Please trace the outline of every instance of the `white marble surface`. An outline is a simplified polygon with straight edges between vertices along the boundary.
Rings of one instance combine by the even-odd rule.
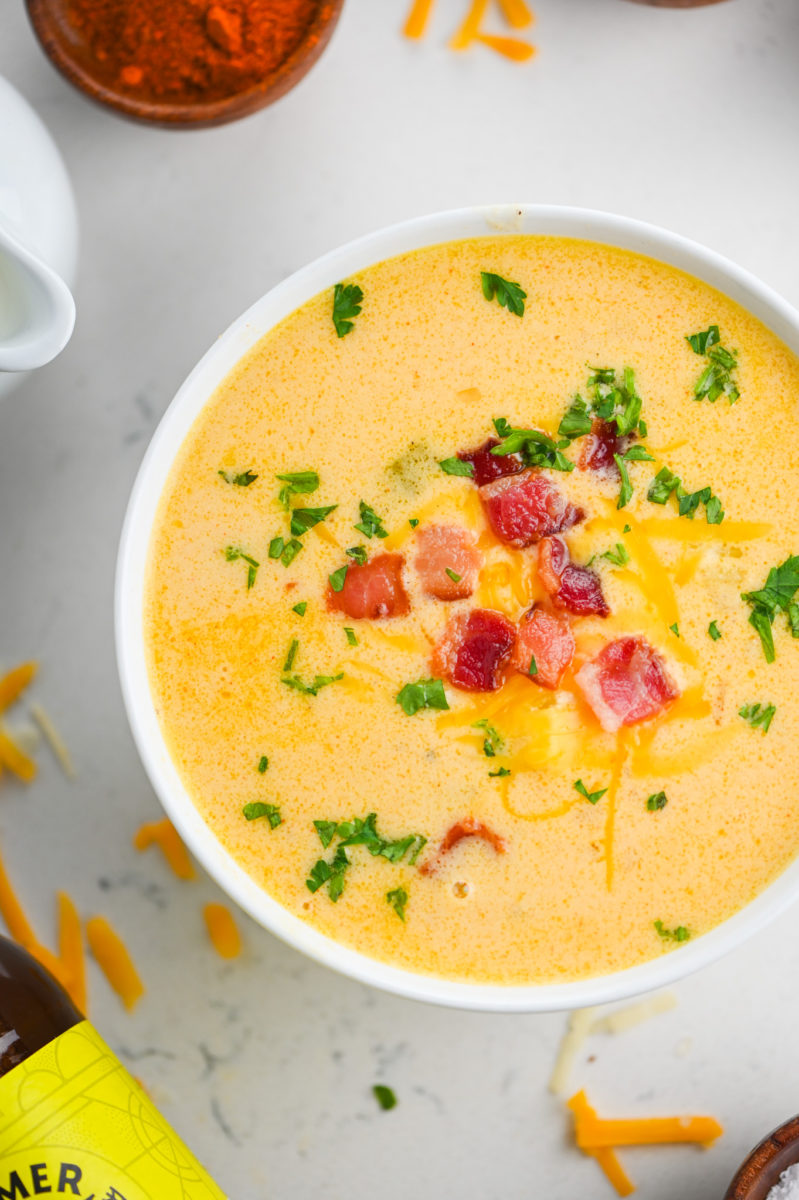
[[[406,0],[348,0],[336,38],[311,76],[277,106],[236,125],[202,133],[168,133],[127,124],[85,102],[54,74],[34,42],[18,0],[4,0],[0,9],[0,70],[31,100],[52,129],[72,171],[83,224],[77,330],[68,351],[0,406],[0,659],[36,656],[44,665],[35,693],[52,710],[74,751],[81,778],[70,786],[43,753],[41,778],[31,790],[2,786],[0,839],[13,875],[43,937],[52,937],[55,888],[68,886],[85,914],[104,911],[122,931],[147,981],[148,997],[130,1017],[92,969],[91,1015],[229,1193],[240,1200],[403,1200],[609,1196],[595,1165],[569,1148],[563,1110],[544,1089],[563,1021],[561,1016],[497,1018],[432,1010],[376,994],[313,965],[242,919],[247,948],[242,960],[225,966],[204,943],[200,907],[216,891],[208,881],[178,885],[155,853],[137,857],[129,846],[134,829],[159,811],[133,749],[120,702],[112,645],[112,589],[115,549],[128,491],[148,438],[180,380],[216,334],[262,291],[324,250],[387,222],[439,208],[515,198],[603,207],[668,225],[736,258],[799,304],[798,206],[799,4],[796,0],[735,0],[695,12],[664,11],[613,0],[537,0],[539,58],[519,69],[483,51],[458,59],[443,48],[466,0],[439,0],[431,36],[417,47],[397,35]],[[715,1199],[750,1144],[799,1107],[799,1046],[796,1035],[799,946],[793,913],[725,961],[679,986],[679,1008],[620,1038],[593,1040],[574,1072],[601,1108],[613,1113],[704,1110],[723,1118],[728,1133],[712,1151],[642,1150],[625,1155],[643,1197]],[[379,1079],[395,1087],[401,1103],[390,1115],[377,1112],[369,1087]]]

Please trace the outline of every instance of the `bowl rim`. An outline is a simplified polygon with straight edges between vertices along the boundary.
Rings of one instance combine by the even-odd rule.
[[[237,905],[286,943],[346,976],[399,996],[457,1008],[496,1012],[538,1012],[574,1009],[616,1001],[668,985],[723,956],[777,917],[799,896],[799,858],[795,858],[771,884],[735,914],[700,937],[644,963],[608,974],[562,983],[523,984],[474,983],[418,973],[377,960],[332,939],[284,908],[254,881],[219,842],[193,804],[168,753],[151,696],[145,656],[142,604],[146,562],[152,527],[166,478],[183,440],[212,393],[238,361],[268,330],[311,297],[377,262],[427,246],[469,238],[524,234],[563,236],[625,248],[668,263],[710,284],[744,306],[799,354],[799,313],[771,288],[727,258],[680,235],[636,219],[584,208],[534,204],[499,204],[456,209],[402,221],[359,238],[321,256],[276,285],[239,316],[207,351],[179,388],[152,437],[133,486],[121,535],[115,586],[115,640],[122,693],[133,736],[148,777],[166,813],[195,857]]]
[[[254,113],[281,97],[312,68],[329,42],[340,16],[344,0],[323,0],[296,46],[271,74],[246,88],[224,97],[209,101],[199,99],[185,103],[143,100],[111,86],[92,74],[83,64],[80,57],[67,51],[56,11],[58,0],[25,0],[30,23],[44,52],[59,72],[87,98],[135,121],[170,128],[200,128],[221,125]],[[308,44],[314,34],[317,40]]]

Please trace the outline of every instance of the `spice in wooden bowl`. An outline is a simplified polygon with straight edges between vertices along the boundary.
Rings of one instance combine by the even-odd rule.
[[[344,0],[134,0],[27,0],[29,15],[41,43],[56,67],[86,95],[132,118],[170,126],[204,126],[224,123],[259,109],[285,93],[307,72],[328,42]]]

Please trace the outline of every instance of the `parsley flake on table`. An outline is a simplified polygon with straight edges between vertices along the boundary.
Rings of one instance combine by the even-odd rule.
[[[775,653],[772,626],[777,615],[782,612],[786,614],[792,636],[799,637],[799,613],[793,601],[799,586],[799,556],[790,556],[780,565],[771,569],[763,588],[755,591],[742,593],[742,599],[751,606],[750,623],[759,635],[766,660],[770,663],[775,660]]]
[[[245,487],[249,486],[258,479],[258,475],[254,473],[249,469],[241,473],[230,472],[219,469],[217,474],[224,479],[229,484],[234,486]]]
[[[775,705],[769,704],[765,706],[760,703],[756,703],[743,706],[739,711],[739,715],[754,729],[761,729],[766,734],[777,711]]]
[[[441,679],[431,679],[405,684],[395,698],[405,714],[411,716],[425,708],[448,710],[449,706]]]
[[[408,901],[408,892],[402,887],[398,887],[387,892],[386,897],[387,903],[392,906],[400,919],[405,922],[405,911]]]
[[[372,1091],[380,1107],[384,1111],[389,1111],[395,1107],[398,1102],[395,1094],[393,1090],[385,1085],[377,1084],[373,1086]],[[389,897],[393,894],[389,892]]]
[[[700,375],[693,389],[694,400],[700,401],[706,399],[713,404],[722,395],[726,396],[731,406],[741,397],[736,381],[732,377],[732,372],[738,367],[737,352],[729,352],[720,344],[720,331],[718,325],[710,325],[708,329],[685,337],[693,352],[708,359],[708,364]]]
[[[657,920],[653,922],[655,929],[661,939],[673,941],[680,943],[684,942],[690,939],[690,931],[684,926],[680,925],[673,929],[666,928],[661,920]]]
[[[646,810],[652,812],[661,811],[669,801],[664,790],[659,792],[651,794],[646,801]]]
[[[361,500],[359,504],[360,521],[353,526],[370,539],[374,537],[382,539],[388,537],[388,531],[384,528],[382,520],[370,506]]]
[[[317,471],[303,471],[301,472],[292,472],[276,475],[276,478],[284,484],[279,493],[278,498],[280,504],[287,512],[289,509],[291,496],[295,494],[309,494],[315,491],[319,486],[320,479]]]
[[[256,802],[252,802],[245,805],[242,810],[243,814],[247,821],[252,821],[261,818],[267,819],[271,829],[277,828],[282,822],[282,818],[279,807],[270,803]]]
[[[579,779],[573,783],[574,789],[594,806],[606,793],[609,788],[604,788],[590,793],[581,779]]]
[[[332,318],[338,338],[342,338],[354,329],[354,319],[362,312],[363,290],[356,284],[345,284],[340,282],[335,285],[334,289]]]
[[[523,316],[527,294],[518,283],[507,280],[495,273],[481,271],[481,285],[483,294],[486,300],[491,301],[495,299],[501,307],[506,307],[508,311],[519,317]]]

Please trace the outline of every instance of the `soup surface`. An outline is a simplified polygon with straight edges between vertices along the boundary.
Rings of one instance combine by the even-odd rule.
[[[169,750],[198,809],[222,843],[269,895],[334,939],[395,965],[460,980],[514,984],[571,980],[623,968],[672,951],[726,919],[772,881],[797,852],[799,680],[798,607],[799,500],[793,435],[799,386],[799,361],[771,332],[727,297],[673,268],[619,249],[566,239],[506,235],[440,245],[375,265],[303,306],[262,339],[210,398],[173,464],[152,538],[144,617],[152,691]]]

